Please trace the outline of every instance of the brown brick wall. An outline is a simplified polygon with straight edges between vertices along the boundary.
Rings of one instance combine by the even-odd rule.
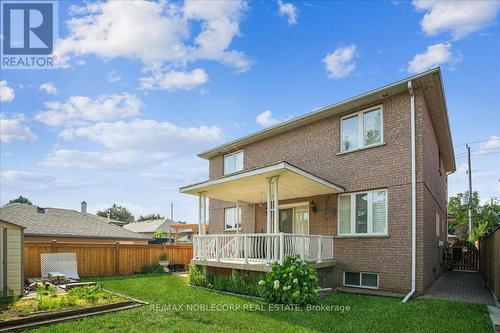
[[[408,92],[385,99],[383,103],[384,145],[340,155],[340,114],[251,144],[243,148],[245,158],[244,165],[246,169],[285,161],[345,188],[347,192],[384,188],[388,189],[388,237],[336,237],[334,241],[334,255],[338,263],[336,277],[337,283],[341,284],[342,270],[378,272],[380,276],[380,289],[407,293],[411,286],[411,192],[410,117]],[[435,235],[435,209],[446,206],[446,176],[436,181],[437,162],[431,159],[439,155],[436,151],[437,144],[422,93],[416,90],[417,116],[417,217],[418,275],[419,283],[417,293],[421,293],[440,272],[437,239]],[[319,197],[295,199],[296,202],[314,200],[318,207],[318,213],[310,212],[310,233],[336,236],[337,222],[337,194]],[[266,232],[265,205],[246,206],[243,221],[243,232]],[[235,205],[211,199],[210,204],[210,233],[223,231],[223,207]],[[223,156],[219,155],[210,160],[210,179],[221,176],[223,172]],[[435,202],[430,198],[438,198]]]

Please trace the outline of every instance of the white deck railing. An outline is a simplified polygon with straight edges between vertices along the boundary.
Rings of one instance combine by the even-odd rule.
[[[297,255],[301,258],[308,261],[320,262],[324,260],[333,259],[333,237],[320,235],[304,235],[280,233],[270,234],[259,233],[253,234],[231,234],[195,235],[193,241],[193,253],[194,259],[234,261],[242,261],[246,263],[269,262],[279,261],[281,264],[286,256],[293,256]]]

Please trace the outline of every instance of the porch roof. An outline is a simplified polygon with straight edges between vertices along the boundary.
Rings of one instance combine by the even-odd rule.
[[[232,202],[240,201],[250,203],[258,203],[267,201],[267,194],[268,184],[267,179],[278,176],[279,182],[278,198],[281,200],[344,192],[343,188],[286,162],[281,162],[272,165],[246,170],[233,174],[195,184],[180,188],[180,192],[186,194],[197,195],[202,192],[209,198]]]

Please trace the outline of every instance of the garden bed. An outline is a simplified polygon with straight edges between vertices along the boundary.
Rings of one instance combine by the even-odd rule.
[[[0,314],[0,332],[8,331],[23,330],[62,321],[80,318],[87,316],[126,309],[142,305],[147,303],[139,301],[105,290],[98,286],[74,288],[68,292],[60,293],[57,289],[53,290],[39,290],[36,295],[24,297],[18,300],[14,300],[9,304],[4,306],[4,310]]]

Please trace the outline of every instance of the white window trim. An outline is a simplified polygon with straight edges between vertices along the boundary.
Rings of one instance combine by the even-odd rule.
[[[242,230],[242,224],[243,210],[241,206],[239,206],[240,215],[239,222],[239,228],[234,227],[232,228],[227,228],[226,217],[226,210],[229,209],[236,209],[237,207],[235,206],[233,207],[225,207],[224,210],[224,230],[227,231],[231,231]]]
[[[341,210],[337,209],[337,235],[340,236],[373,237],[374,236],[388,236],[388,208],[389,204],[388,199],[388,193],[387,189],[383,188],[381,189],[369,190],[349,193],[343,194],[338,195],[337,208],[339,205],[340,197],[347,196],[351,196],[351,215],[350,213],[351,221],[350,220],[351,229],[350,227],[351,233],[340,233],[340,211]],[[378,192],[380,191],[384,191],[386,195],[385,223],[385,232],[377,233],[369,232],[372,228],[372,203],[372,196],[373,192]],[[357,194],[362,194],[367,192],[368,198],[368,204],[367,211],[368,209],[367,224],[367,233],[355,233],[355,198]]]
[[[365,272],[347,271],[343,271],[343,285],[345,286],[357,288],[368,289],[379,289],[380,278],[379,273],[371,272]],[[370,286],[366,286],[362,285],[362,274],[369,274],[376,275],[377,277],[377,285],[376,287]],[[354,285],[346,284],[345,278],[345,274],[346,272],[349,273],[355,273],[359,274],[360,284],[361,285]]]
[[[244,168],[244,150],[242,149],[237,151],[223,155],[223,174],[226,175],[234,174],[235,173],[243,170]],[[241,162],[242,162],[242,169],[231,172],[226,172],[226,157],[230,157],[235,155],[239,153],[242,153],[243,159]]]
[[[379,104],[381,105],[374,106],[354,113],[350,113],[346,115],[341,117],[340,122],[340,152],[343,153],[347,152],[356,151],[369,148],[382,145],[384,144],[384,118],[383,105]],[[364,145],[364,141],[363,114],[372,111],[376,110],[380,108],[381,116],[381,142],[375,143],[368,145]],[[342,123],[344,119],[350,118],[358,115],[358,143],[359,143],[358,147],[345,150],[343,143],[343,128]]]

